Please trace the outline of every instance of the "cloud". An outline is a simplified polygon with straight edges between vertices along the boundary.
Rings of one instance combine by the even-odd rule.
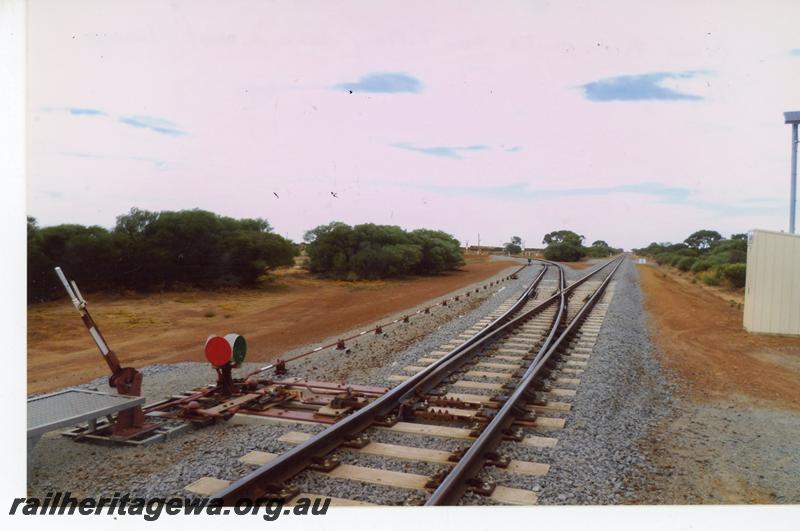
[[[46,112],[67,112],[73,115],[100,116],[104,116],[107,114],[105,112],[95,109],[90,108],[72,107],[48,107],[43,109]]]
[[[166,164],[164,160],[138,156],[120,157],[108,156],[77,152],[62,152],[61,154],[65,156],[85,159],[100,160],[126,160],[140,162],[145,162],[151,164],[157,168],[163,168]]]
[[[397,144],[393,144],[392,147],[414,151],[425,154],[435,156],[456,159],[462,159],[460,152],[467,151],[478,151],[490,149],[485,145],[453,146],[445,146],[423,147],[415,146],[405,143],[399,143]]]
[[[569,188],[561,189],[532,189],[528,183],[520,182],[502,186],[488,187],[450,187],[430,185],[423,186],[426,190],[447,195],[474,195],[484,197],[517,198],[527,200],[544,199],[558,197],[590,196],[607,195],[622,193],[636,193],[658,197],[670,202],[679,202],[688,198],[690,194],[690,190],[686,188],[665,186],[659,183],[642,183],[604,187]]]
[[[145,157],[140,157],[135,156],[131,157],[125,157],[125,160],[128,160],[140,162],[145,162],[151,164],[157,168],[163,168],[166,164],[166,162],[162,160]]]
[[[80,158],[91,159],[103,159],[104,157],[97,155],[85,153],[71,152],[62,152],[61,154],[65,156]]]
[[[516,146],[509,148],[505,148],[505,151],[510,152],[518,152],[522,150],[522,147],[520,146]]]
[[[472,187],[425,185],[417,187],[426,191],[448,196],[474,196],[486,198],[506,199],[532,201],[564,197],[579,197],[606,196],[616,194],[638,194],[657,198],[660,204],[680,204],[730,216],[761,214],[771,214],[775,211],[774,198],[765,198],[755,201],[745,199],[735,202],[718,203],[693,199],[691,190],[687,188],[669,186],[659,183],[649,182],[603,187],[596,187],[553,189],[533,189],[526,183],[520,182],[502,186],[486,187]]]
[[[63,191],[41,190],[39,194],[50,199],[60,199],[64,197]]]
[[[669,100],[703,100],[701,96],[680,92],[662,85],[663,80],[690,79],[702,75],[708,75],[708,71],[699,71],[673,72],[661,72],[637,75],[621,76],[605,78],[579,86],[584,90],[586,98],[592,101],[616,101]]]
[[[417,79],[404,73],[388,73],[373,73],[365,75],[358,81],[339,84],[335,88],[339,90],[357,92],[388,93],[419,93],[422,89],[422,83]]]
[[[124,124],[140,128],[144,128],[161,133],[176,136],[185,135],[187,133],[177,128],[176,124],[167,120],[145,116],[140,116],[124,116],[119,118],[119,121]]]
[[[686,201],[687,205],[702,209],[716,212],[718,214],[728,216],[749,215],[774,214],[777,209],[773,206],[750,206],[746,204],[746,200],[741,200],[734,203],[721,203],[698,201]]]
[[[146,128],[161,133],[175,136],[186,135],[187,133],[179,129],[176,124],[167,120],[158,118],[138,115],[132,116],[123,116],[118,118],[118,122],[140,128]],[[45,112],[66,112],[72,115],[93,116],[109,116],[103,111],[91,108],[73,107],[46,107],[42,109]],[[69,153],[63,153],[66,155],[76,156],[80,156],[83,154]],[[90,154],[85,157],[92,157]]]

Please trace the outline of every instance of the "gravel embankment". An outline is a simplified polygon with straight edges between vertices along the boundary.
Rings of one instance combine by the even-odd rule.
[[[647,446],[655,469],[651,472],[647,489],[642,492],[633,500],[638,503],[663,504],[718,504],[743,503],[800,504],[800,415],[797,411],[774,408],[742,397],[731,400],[697,404],[685,398],[677,398],[675,411],[651,436]]]
[[[639,447],[640,442],[657,422],[670,411],[671,389],[665,379],[649,338],[637,271],[629,260],[617,272],[614,282],[614,294],[592,354],[572,403],[565,428],[554,434],[560,440],[555,448],[542,451],[544,461],[551,465],[550,471],[541,481],[542,490],[540,500],[541,504],[610,504],[621,503],[644,487],[643,482],[647,467],[646,459]]]

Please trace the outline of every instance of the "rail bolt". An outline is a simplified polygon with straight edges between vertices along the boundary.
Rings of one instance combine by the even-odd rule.
[[[487,496],[492,494],[496,486],[495,482],[491,480],[482,480],[478,478],[473,478],[467,481],[471,491],[475,493]]]
[[[395,425],[398,421],[398,418],[395,416],[390,414],[385,416],[377,417],[373,423],[378,426],[390,427]]]
[[[317,456],[312,458],[311,463],[309,466],[311,469],[322,472],[329,472],[339,466],[341,463],[339,459],[335,457],[321,457]]]
[[[503,440],[517,442],[521,442],[524,438],[524,431],[520,428],[510,428],[503,431]]]
[[[369,436],[363,434],[349,437],[342,445],[349,448],[354,448],[358,449],[363,448],[371,442]]]
[[[263,487],[263,497],[273,500],[274,499],[283,501],[285,503],[297,496],[300,492],[299,488],[291,484],[268,484]]]
[[[444,472],[438,472],[429,477],[429,478],[425,485],[426,488],[431,489],[436,489],[440,485],[444,478]]]
[[[344,350],[346,349],[345,342],[343,339],[339,339],[337,342],[336,347],[337,350]]]
[[[422,506],[426,503],[426,498],[421,495],[412,495],[405,498],[401,505],[408,506]]]
[[[459,448],[451,452],[448,456],[448,462],[457,462],[461,460],[466,452],[468,448]]]
[[[486,464],[490,466],[494,466],[500,468],[507,468],[510,464],[511,460],[509,456],[499,454],[495,452],[490,452],[485,455],[487,460]]]

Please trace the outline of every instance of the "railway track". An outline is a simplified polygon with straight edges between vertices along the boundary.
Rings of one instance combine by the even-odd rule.
[[[288,430],[278,440],[291,448],[279,454],[255,450],[241,457],[240,462],[255,469],[234,482],[205,477],[186,488],[193,493],[207,495],[231,505],[244,498],[278,497],[288,501],[295,497],[331,497],[336,505],[362,505],[344,485],[356,482],[370,487],[372,494],[386,492],[384,504],[456,505],[460,503],[535,504],[539,495],[529,487],[532,477],[546,475],[550,466],[536,459],[536,449],[555,447],[557,440],[548,433],[563,427],[570,408],[569,397],[574,395],[600,327],[610,294],[607,288],[623,257],[614,259],[567,286],[562,266],[544,261],[538,274],[519,298],[503,304],[491,315],[442,348],[428,353],[390,378],[398,384],[362,408],[317,434]],[[301,484],[306,492],[301,493],[295,485]]]

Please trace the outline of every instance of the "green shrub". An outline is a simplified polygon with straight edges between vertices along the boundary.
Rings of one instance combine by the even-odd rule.
[[[377,279],[414,274],[427,275],[438,274],[464,265],[459,242],[450,235],[441,231],[422,229],[408,232],[397,226],[366,224],[351,226],[335,221],[306,232],[305,238],[308,243],[306,250],[309,257],[309,270],[335,278],[354,280],[359,279]]]
[[[718,270],[719,275],[733,288],[744,288],[746,281],[746,264],[740,263],[733,264],[727,264],[719,267]]]
[[[697,257],[701,254],[696,250],[691,248],[683,247],[673,251],[677,255],[684,257]]]
[[[744,287],[747,253],[747,238],[745,234],[735,234],[729,239],[723,239],[719,233],[709,230],[702,230],[690,235],[684,243],[650,243],[647,247],[633,250],[639,255],[651,257],[660,265],[667,265],[698,274],[698,279],[709,285],[717,286],[723,283],[735,288]]]
[[[677,263],[677,268],[682,271],[686,272],[690,270],[693,266],[696,261],[696,259],[692,257],[682,257]]]
[[[716,242],[711,248],[709,253],[713,256],[718,257],[719,263],[746,263],[747,243],[746,239],[737,239],[735,240],[723,240]]]
[[[596,240],[588,247],[583,245],[584,236],[569,230],[558,230],[547,233],[541,242],[547,245],[544,252],[545,259],[559,261],[576,261],[586,256],[597,258],[605,258],[622,252],[622,249],[612,248],[605,240]],[[521,238],[517,243],[521,243]]]
[[[706,259],[697,259],[691,267],[691,273],[698,273],[706,271],[711,268],[712,265],[711,262]]]
[[[586,256],[593,258],[600,258],[609,256],[608,250],[597,247],[586,247]]]
[[[668,265],[672,255],[669,253],[664,252],[654,255],[653,257],[658,265]]]
[[[593,245],[585,248],[587,256],[594,258],[605,258],[611,256],[616,250],[612,248],[607,246]]]
[[[415,268],[415,273],[425,275],[436,274],[462,266],[464,262],[459,243],[453,236],[442,231],[423,229],[417,229],[410,233],[412,241],[419,246],[422,254]]]
[[[28,302],[35,302],[65,295],[52,269],[58,264],[80,284],[83,291],[126,289],[145,291],[182,286],[205,287],[231,287],[253,285],[270,268],[291,265],[298,248],[289,240],[272,233],[268,221],[261,219],[232,219],[201,210],[150,212],[133,208],[129,213],[118,217],[116,226],[112,231],[96,226],[67,225],[39,228],[33,218],[28,218]]]
[[[545,248],[544,255],[545,259],[556,261],[578,261],[586,255],[582,247],[569,242],[552,242]]]
[[[407,244],[391,244],[383,246],[366,246],[354,254],[350,260],[350,270],[360,278],[367,279],[376,279],[400,276],[412,272],[414,267],[420,260],[422,254],[419,246]]]

